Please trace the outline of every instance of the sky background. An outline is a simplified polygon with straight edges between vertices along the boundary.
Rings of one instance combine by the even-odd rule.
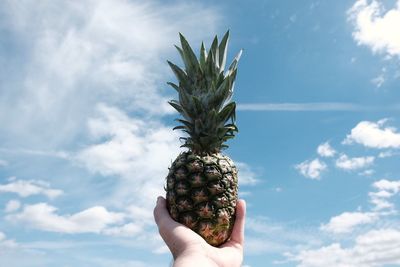
[[[400,143],[400,0],[300,1],[138,1],[1,1],[0,7],[0,266],[26,267],[79,266],[115,267],[169,266],[171,259],[169,252],[159,236],[152,217],[156,196],[164,194],[163,186],[168,166],[180,152],[179,133],[172,131],[176,114],[166,103],[176,95],[165,83],[175,80],[166,63],[167,59],[181,64],[173,44],[178,44],[178,32],[182,32],[197,50],[202,40],[209,46],[214,34],[221,36],[230,28],[229,61],[243,47],[234,99],[238,103],[237,118],[239,133],[226,152],[239,166],[240,197],[246,199],[248,206],[244,267],[270,266],[343,267],[400,266],[400,171],[399,167]]]

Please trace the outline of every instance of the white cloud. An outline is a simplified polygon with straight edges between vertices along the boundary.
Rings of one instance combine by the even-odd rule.
[[[4,233],[0,231],[0,251],[3,252],[2,250],[5,249],[16,248],[18,246],[16,242],[14,240],[8,239],[7,239],[5,234]]]
[[[381,74],[380,75],[372,79],[371,82],[372,83],[378,88],[379,88],[384,84],[385,80],[384,76],[385,75]]]
[[[331,157],[335,155],[336,153],[336,152],[331,146],[328,141],[324,143],[319,145],[317,149],[317,153],[322,157]]]
[[[358,173],[359,175],[364,176],[371,176],[376,172],[372,169],[366,169],[368,170],[363,170],[363,171]]]
[[[28,227],[29,227],[44,231],[67,233],[99,233],[105,230],[110,225],[122,222],[125,216],[121,213],[110,212],[105,208],[101,206],[96,206],[71,215],[60,215],[56,214],[57,208],[46,203],[39,203],[32,205],[25,205],[22,211],[15,214],[7,215],[6,219],[14,223],[21,223]]]
[[[354,246],[346,248],[343,248],[340,244],[336,243],[316,249],[308,249],[300,251],[297,255],[291,257],[292,260],[298,262],[298,267],[330,267],[334,266],[341,267],[367,267],[392,265],[396,265],[400,264],[400,230],[389,228],[387,229],[373,230],[361,235],[356,238]]]
[[[400,181],[391,181],[384,179],[374,182],[373,187],[377,188],[379,190],[384,190],[394,192],[392,193],[397,194],[400,190]]]
[[[178,32],[186,33],[191,42],[199,43],[201,39],[211,38],[210,32],[217,32],[216,27],[221,15],[214,9],[199,3],[176,2],[165,5],[157,1],[100,0],[71,2],[67,1],[56,1],[46,2],[39,5],[34,1],[25,1],[21,3],[10,1],[3,3],[2,14],[2,27],[12,32],[15,54],[21,55],[24,60],[18,60],[6,50],[0,50],[4,64],[12,66],[6,70],[0,91],[0,121],[2,125],[0,135],[8,136],[8,146],[47,149],[57,149],[82,137],[86,120],[92,113],[97,103],[104,102],[110,105],[116,105],[130,112],[140,111],[160,117],[173,110],[166,104],[167,94],[174,92],[165,86],[165,80],[172,78],[172,74],[168,69],[165,58],[177,57],[173,44],[178,41]],[[63,10],[62,14],[58,14],[58,10]]]
[[[160,123],[131,118],[117,108],[110,107],[105,105],[98,105],[98,115],[89,121],[89,130],[94,140],[99,142],[88,146],[79,152],[76,157],[77,161],[85,166],[92,172],[107,176],[111,175],[118,176],[116,193],[112,196],[116,205],[120,205],[124,207],[133,203],[137,206],[148,208],[149,212],[157,196],[165,194],[163,188],[165,177],[168,171],[168,167],[180,151],[179,135],[169,127],[164,126]]]
[[[8,213],[11,212],[17,211],[21,206],[21,205],[20,201],[16,200],[11,200],[9,201],[8,201],[5,207],[4,211]]]
[[[398,152],[393,151],[389,150],[390,151],[384,151],[379,153],[378,156],[380,158],[386,158],[395,156],[400,155],[400,153]]]
[[[385,179],[381,179],[381,180],[374,182],[372,186],[378,191],[374,192],[369,192],[370,201],[374,206],[374,210],[379,211],[384,211],[382,210],[393,212],[395,211],[395,207],[394,203],[390,202],[390,198],[399,193],[400,189],[400,181],[392,181]]]
[[[128,223],[121,226],[115,227],[111,227],[104,230],[104,234],[116,236],[129,237],[135,236],[136,235],[143,231],[143,228],[139,225],[135,223]]]
[[[352,170],[361,169],[369,166],[373,164],[375,158],[373,156],[363,157],[357,157],[349,158],[348,156],[343,154],[336,161],[336,166],[341,169],[348,170]]]
[[[4,167],[8,166],[8,162],[4,160],[0,159],[0,167]]]
[[[385,9],[381,1],[358,0],[348,11],[349,20],[353,23],[355,28],[353,33],[353,37],[358,44],[359,45],[365,45],[371,48],[374,53],[383,53],[392,56],[400,56],[400,27],[397,26],[400,25],[400,1],[397,0],[396,6],[391,9]]]
[[[319,233],[313,229],[309,229],[305,227],[297,228],[290,224],[280,222],[276,222],[264,217],[253,217],[249,216],[246,220],[246,253],[251,254],[259,254],[263,255],[273,253],[281,253],[292,249],[294,244],[298,244],[300,243],[305,246],[320,244],[318,235]]]
[[[345,144],[359,143],[367,147],[376,148],[400,148],[400,133],[398,133],[396,128],[392,127],[384,127],[384,126],[388,119],[384,119],[377,122],[363,121],[359,123],[352,129],[350,134],[346,138],[343,142]]]
[[[311,161],[307,160],[295,166],[296,169],[304,176],[308,178],[313,179],[319,180],[320,179],[321,173],[327,169],[327,165],[322,161],[321,162],[318,158]]]
[[[341,214],[330,219],[329,223],[321,225],[320,230],[327,231],[336,234],[340,234],[347,233],[351,232],[356,226],[363,224],[370,224],[378,219],[378,215],[374,213],[370,212],[345,212]]]
[[[0,193],[15,193],[22,197],[28,197],[34,195],[44,195],[51,199],[59,196],[63,194],[63,191],[58,189],[52,189],[49,184],[43,181],[39,180],[16,180],[12,179],[8,184],[0,184]]]
[[[373,204],[372,211],[366,212],[356,211],[358,212],[344,212],[337,216],[332,217],[327,224],[322,224],[320,228],[321,230],[329,232],[336,234],[340,234],[349,233],[353,231],[355,227],[360,225],[371,224],[376,222],[384,216],[393,214],[394,208],[394,204],[388,200],[398,193],[399,193],[400,189],[400,181],[391,181],[384,179],[380,179],[382,180],[377,181],[372,184],[372,187],[378,191],[374,192],[369,192],[370,202]]]
[[[258,103],[238,104],[237,109],[243,111],[345,111],[364,110],[365,107],[350,103],[340,103],[330,102],[332,103],[326,102],[320,102],[318,103]]]
[[[249,165],[243,162],[235,162],[236,165],[239,171],[239,176],[238,178],[239,182],[239,186],[250,185],[254,185],[258,183],[259,181],[256,177],[256,175]]]

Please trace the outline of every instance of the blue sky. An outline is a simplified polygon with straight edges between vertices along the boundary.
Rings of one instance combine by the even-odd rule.
[[[226,152],[239,165],[240,196],[248,202],[244,266],[360,267],[400,265],[399,193],[400,113],[400,0],[301,1],[147,1],[3,1],[0,6],[0,176],[0,266],[94,266],[115,267],[168,266],[171,258],[153,223],[152,212],[156,197],[163,192],[163,185],[168,166],[179,152],[179,133],[173,131],[175,113],[166,103],[175,93],[164,83],[174,79],[166,63],[167,58],[179,63],[173,44],[178,43],[178,32],[182,32],[197,49],[203,39],[208,45],[215,34],[222,35],[227,29],[231,29],[230,59],[243,47],[234,98],[238,105],[237,118],[239,133]]]

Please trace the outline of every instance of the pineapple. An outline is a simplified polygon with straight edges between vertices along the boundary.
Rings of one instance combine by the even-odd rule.
[[[180,113],[181,118],[176,120],[181,124],[173,128],[183,130],[187,135],[179,139],[184,141],[182,147],[186,147],[188,151],[182,152],[170,166],[165,187],[168,211],[173,219],[185,225],[200,235],[211,245],[218,246],[228,240],[231,234],[235,218],[235,210],[237,201],[238,185],[237,169],[230,158],[222,154],[220,150],[228,147],[224,143],[233,137],[238,130],[235,124],[235,102],[231,102],[238,62],[242,51],[235,58],[227,71],[224,72],[229,34],[229,30],[219,43],[216,35],[207,54],[204,43],[201,44],[199,60],[196,56],[184,36],[180,34],[181,47],[176,46],[185,66],[184,70],[169,61],[168,63],[178,80],[178,84],[168,83],[178,92],[179,100],[168,101],[170,105]]]

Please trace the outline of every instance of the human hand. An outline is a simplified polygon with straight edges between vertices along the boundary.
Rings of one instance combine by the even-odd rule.
[[[219,247],[214,247],[210,245],[199,235],[187,227],[177,222],[171,218],[166,206],[166,200],[162,197],[158,197],[156,206],[154,209],[154,217],[161,236],[169,248],[175,260],[173,267],[184,267],[188,266],[195,267],[240,267],[243,260],[244,228],[246,205],[244,200],[238,200],[236,211],[236,219],[230,239]]]

